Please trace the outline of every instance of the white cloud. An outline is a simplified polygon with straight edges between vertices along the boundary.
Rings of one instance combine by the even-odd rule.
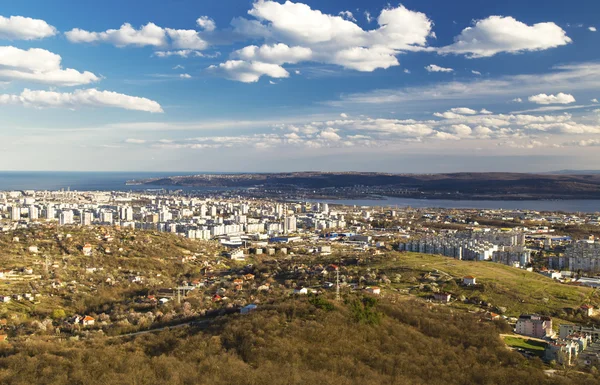
[[[563,93],[562,92],[555,95],[540,94],[531,96],[527,99],[531,102],[544,105],[551,104],[567,104],[574,103],[576,100],[572,95]]]
[[[423,67],[429,72],[452,72],[455,71],[451,68],[445,68],[434,64],[430,64],[430,65]]]
[[[340,13],[339,11],[339,16],[340,16],[348,20],[355,22],[357,21],[354,16],[352,12],[348,11],[341,11]]]
[[[185,67],[181,65],[179,65],[179,64],[175,66],[171,69],[175,70],[180,69],[184,69]]]
[[[592,101],[590,102],[595,103],[599,103],[598,99],[594,98],[590,100]]]
[[[341,117],[345,119],[349,118],[347,117],[349,116],[345,113],[341,113],[340,116]]]
[[[192,76],[186,73],[182,74],[180,74],[179,77],[184,79],[188,79],[192,78]]]
[[[148,141],[141,139],[129,138],[125,140],[125,143],[134,144],[143,144],[147,142]]]
[[[372,21],[373,20],[371,15],[370,12],[366,11],[364,13],[365,18],[367,22],[367,23],[371,23]]]
[[[258,62],[250,62],[239,60],[229,60],[229,61],[216,65],[212,65],[207,69],[210,71],[219,74],[228,79],[248,83],[256,82],[264,75],[274,78],[285,78],[289,77],[289,73],[281,66],[274,64]]]
[[[171,46],[176,49],[204,50],[208,47],[208,43],[200,37],[197,31],[193,30],[178,30],[167,28],[166,31],[171,40]]]
[[[588,27],[588,30],[592,32],[596,32],[597,31],[596,27],[592,26]]]
[[[450,111],[451,112],[458,114],[465,115],[472,115],[477,114],[477,111],[469,108],[464,107],[460,107],[458,108],[451,108]]]
[[[513,99],[512,98],[512,102],[518,103],[522,103],[522,99],[518,97]]]
[[[196,51],[207,49],[208,44],[202,37],[198,31],[181,29],[163,28],[151,22],[143,26],[139,29],[135,29],[131,24],[127,23],[123,24],[119,29],[112,29],[102,32],[92,32],[76,28],[65,33],[68,40],[74,43],[91,43],[102,42],[111,44],[117,47],[135,46],[140,47],[150,46],[150,47],[166,49],[156,55],[160,57],[175,55],[186,57]],[[210,27],[210,23],[208,20],[204,23]]]
[[[407,74],[410,74],[412,72],[408,69],[404,69],[404,71],[403,72]]]
[[[185,50],[163,51],[158,51],[154,52],[154,56],[162,58],[164,58],[172,56],[178,56],[182,58],[195,57],[202,57],[206,56],[202,53],[198,51],[189,49],[183,49]]]
[[[22,105],[27,107],[42,108],[60,108],[77,109],[81,107],[111,107],[156,113],[164,112],[157,102],[144,98],[131,96],[109,91],[101,91],[94,89],[90,89],[76,90],[70,93],[64,93],[52,91],[35,91],[26,89],[19,95],[6,94],[0,95],[0,104],[11,105]]]
[[[402,6],[382,10],[377,20],[379,28],[371,30],[364,30],[356,24],[347,12],[336,15],[325,14],[305,4],[288,1],[282,4],[274,1],[263,0],[254,2],[252,9],[248,13],[257,20],[234,19],[233,23],[236,33],[250,37],[261,37],[277,44],[258,46],[250,46],[234,52],[233,57],[249,61],[256,61],[280,65],[310,61],[338,65],[344,68],[367,72],[399,65],[397,55],[404,51],[426,49],[427,38],[431,36],[432,23],[424,13],[411,11]],[[276,52],[263,52],[269,48]]]
[[[563,143],[564,146],[570,146],[589,147],[595,147],[600,146],[600,139],[588,139],[586,140],[574,141]]]
[[[87,71],[83,72],[68,68],[62,70],[60,56],[44,49],[32,48],[28,50],[24,50],[10,46],[2,46],[0,49],[0,79],[9,80],[18,80],[60,86],[71,86],[87,84],[99,81],[99,77],[92,73]]]
[[[207,16],[201,16],[201,17],[197,19],[197,25],[204,30],[210,32],[215,30],[216,28],[216,23],[212,19]]]
[[[284,44],[280,43],[273,45],[263,45],[260,47],[254,45],[248,46],[234,52],[234,56],[246,61],[256,61],[281,65],[286,63],[293,64],[303,61],[311,60],[312,52],[310,48],[300,47],[301,46],[290,47]]]
[[[481,72],[475,70],[471,70],[471,73],[479,76],[483,75],[481,73]]]
[[[150,46],[159,47],[166,46],[167,42],[166,35],[166,31],[162,28],[153,23],[149,23],[143,26],[137,31],[130,23],[125,23],[118,29],[112,29],[102,32],[91,32],[76,28],[65,33],[68,40],[74,43],[82,43],[105,42],[112,44],[118,47],[123,47],[131,45],[138,46]]]
[[[494,113],[490,111],[484,108],[485,109],[481,109],[479,113],[482,114],[487,115],[492,114]]]
[[[563,29],[551,22],[539,23],[529,26],[511,17],[491,16],[485,19],[476,21],[474,25],[466,28],[455,38],[455,42],[451,45],[438,49],[439,53],[467,54],[471,58],[489,57],[502,52],[515,53],[526,51],[533,51],[549,49],[568,44],[572,41]]]
[[[419,86],[401,88],[381,89],[360,93],[342,95],[340,99],[323,103],[337,107],[345,107],[351,105],[363,104],[422,103],[436,103],[441,100],[462,100],[467,101],[487,99],[499,100],[508,97],[513,98],[515,94],[525,94],[534,95],[542,91],[555,93],[562,92],[567,89],[573,92],[580,90],[596,91],[600,86],[600,64],[595,62],[583,63],[555,66],[548,72],[529,74],[503,76],[493,79],[485,79],[477,78],[467,81],[451,81]]]
[[[0,15],[0,39],[13,40],[31,40],[40,39],[53,36],[57,34],[57,29],[43,20],[19,16],[4,17]]]

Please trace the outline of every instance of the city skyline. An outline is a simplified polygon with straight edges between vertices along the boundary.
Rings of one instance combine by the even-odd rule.
[[[0,157],[4,170],[34,170],[275,172],[303,170],[413,172],[496,171],[540,172],[567,169],[594,169],[600,140],[600,67],[595,16],[600,5],[588,0],[569,7],[558,1],[543,2],[544,7],[513,1],[485,4],[468,0],[457,5],[442,1],[396,3],[349,1],[223,1],[218,3],[145,1],[143,7],[109,0],[99,5],[88,0],[75,3],[33,1],[4,4],[0,16]]]

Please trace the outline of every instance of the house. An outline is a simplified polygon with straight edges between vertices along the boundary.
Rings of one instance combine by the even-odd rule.
[[[374,286],[372,287],[368,287],[364,290],[371,294],[376,295],[380,295],[381,291],[382,290],[378,287]]]
[[[257,309],[257,305],[253,304],[248,304],[250,305],[245,306],[240,309],[240,314],[248,314],[256,310]]]
[[[84,256],[91,256],[92,254],[92,248],[91,244],[87,243],[83,246],[82,250],[82,254],[83,252]]]
[[[0,302],[2,302],[7,303],[11,301],[11,297],[9,296],[0,296]]]
[[[593,306],[584,304],[580,307],[580,311],[585,315],[589,317],[593,316],[595,312],[594,313],[594,308]]]
[[[94,325],[95,321],[95,319],[93,317],[89,316],[85,316],[82,321],[82,324],[85,326],[90,326]]]
[[[237,261],[244,261],[245,259],[244,253],[242,249],[237,249],[230,252],[226,253],[226,256],[231,259]]]
[[[466,276],[464,277],[463,278],[463,285],[469,286],[476,285],[476,278],[472,276]]]
[[[553,334],[552,327],[552,321],[550,317],[537,315],[538,314],[525,314],[520,316],[516,324],[515,329],[515,333],[532,337],[539,338],[544,338]]]
[[[303,295],[308,294],[308,292],[307,288],[302,287],[298,287],[294,289],[294,294],[299,294]]]
[[[29,246],[29,248],[28,249],[30,253],[38,253],[38,247],[36,246]]]
[[[3,333],[0,333],[0,342],[4,342],[7,341],[8,337],[7,334]]]
[[[443,303],[446,303],[450,302],[451,298],[451,294],[449,293],[434,293],[434,299]]]

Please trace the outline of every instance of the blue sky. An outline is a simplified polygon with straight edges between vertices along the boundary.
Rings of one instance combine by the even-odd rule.
[[[600,54],[598,50],[600,3],[591,0],[568,3],[561,1],[406,1],[398,4],[381,1],[201,1],[181,0],[113,1],[34,1],[4,2],[0,8],[0,168],[8,170],[269,171],[308,170],[350,170],[400,172],[493,171],[545,171],[570,168],[593,169],[600,158]]]

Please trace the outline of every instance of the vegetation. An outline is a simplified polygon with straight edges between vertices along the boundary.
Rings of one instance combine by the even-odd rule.
[[[537,340],[529,339],[517,336],[505,336],[504,339],[505,342],[508,346],[519,349],[523,349],[541,357],[544,353],[546,345],[546,343]]]
[[[517,353],[508,350],[498,336],[499,329],[495,323],[481,323],[471,314],[453,312],[450,308],[434,306],[415,300],[393,303],[384,299],[377,302],[356,297],[347,299],[347,305],[337,303],[333,311],[327,311],[313,305],[308,298],[291,298],[272,305],[267,305],[248,316],[237,315],[222,317],[206,329],[180,329],[128,339],[94,339],[83,342],[33,341],[14,347],[5,346],[0,353],[0,382],[4,384],[158,384],[320,384],[483,384],[573,384],[586,385],[596,384],[600,378],[574,372],[550,377],[544,374],[542,361],[527,360]],[[354,316],[355,300],[382,313],[381,324],[357,323]]]

